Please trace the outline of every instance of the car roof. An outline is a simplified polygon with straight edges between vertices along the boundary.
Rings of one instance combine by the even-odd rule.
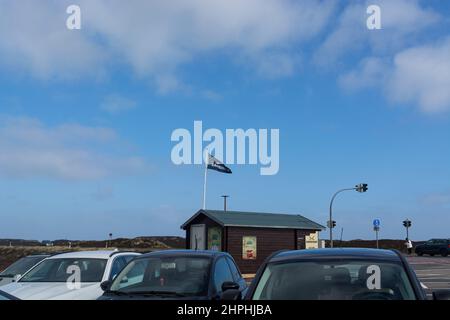
[[[123,252],[115,250],[101,250],[97,251],[85,251],[71,252],[54,255],[46,259],[51,259],[72,258],[82,258],[109,259],[111,256],[115,256],[121,254],[139,255],[139,253],[131,252]]]
[[[400,262],[401,260],[397,252],[393,250],[374,249],[364,248],[324,248],[322,249],[301,250],[289,251],[282,251],[275,254],[271,257],[270,262],[278,262],[291,260],[312,259],[371,259],[380,260],[378,259]]]
[[[188,256],[195,257],[205,257],[214,258],[220,256],[229,256],[229,254],[224,252],[213,251],[205,250],[163,250],[159,251],[156,251],[149,253],[141,255],[139,258],[153,257],[167,257],[171,256],[178,257],[184,257]]]

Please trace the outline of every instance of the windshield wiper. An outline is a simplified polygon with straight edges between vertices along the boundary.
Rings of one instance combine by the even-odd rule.
[[[182,297],[186,297],[186,295],[177,292],[171,291],[131,291],[126,293],[126,294],[130,295],[134,295],[153,296],[162,296],[166,295],[173,296]]]
[[[118,296],[129,295],[128,293],[121,291],[109,290],[111,291],[107,291],[106,293],[118,295]]]

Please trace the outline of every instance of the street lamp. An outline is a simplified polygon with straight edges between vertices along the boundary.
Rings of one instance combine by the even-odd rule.
[[[329,219],[328,224],[330,236],[330,247],[333,248],[333,229],[336,225],[336,223],[332,218],[332,209],[334,201],[337,195],[345,191],[351,191],[355,190],[358,192],[362,193],[367,192],[368,188],[368,184],[362,183],[361,183],[352,188],[348,188],[342,189],[336,192],[333,196],[330,203],[329,214]]]

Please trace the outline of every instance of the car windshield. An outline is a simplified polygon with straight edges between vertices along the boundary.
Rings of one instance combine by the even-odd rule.
[[[198,257],[153,257],[151,258],[144,258],[135,260],[128,264],[122,272],[117,277],[114,281],[111,287],[111,291],[130,294],[173,294],[189,296],[203,296],[207,294],[209,280],[210,259]]]
[[[415,295],[410,282],[401,264],[373,261],[341,261],[334,261],[321,262],[294,262],[269,264],[260,279],[253,296],[253,300],[415,300]]]
[[[1,271],[0,275],[5,276],[9,275],[10,276],[21,275],[28,271],[30,269],[35,265],[46,257],[47,256],[28,256],[30,257],[25,257],[20,259],[12,264],[6,269],[2,272]]]
[[[27,273],[18,282],[66,282],[80,279],[79,282],[101,282],[102,280],[107,261],[106,259],[76,258],[54,258],[45,260]]]

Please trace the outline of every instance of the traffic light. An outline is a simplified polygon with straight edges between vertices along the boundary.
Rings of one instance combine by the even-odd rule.
[[[360,192],[361,193],[367,192],[368,190],[368,184],[363,183],[355,186],[356,191]]]
[[[330,224],[330,221],[327,221],[327,227],[330,228],[335,228],[336,226],[336,221],[333,220],[333,222],[332,220]]]
[[[412,222],[410,220],[407,220],[403,221],[403,226],[406,228],[408,228],[412,226]]]

